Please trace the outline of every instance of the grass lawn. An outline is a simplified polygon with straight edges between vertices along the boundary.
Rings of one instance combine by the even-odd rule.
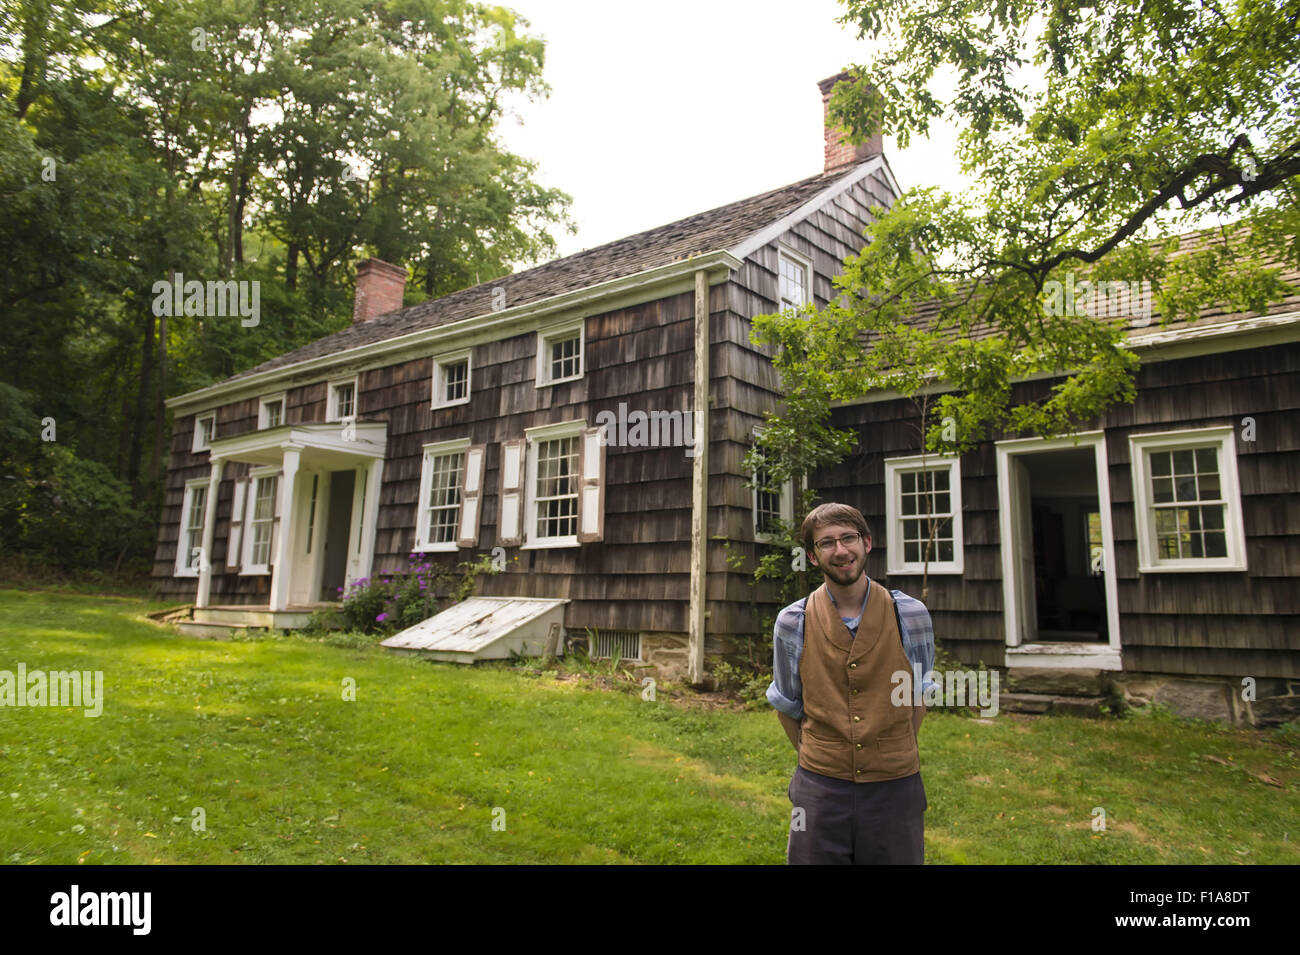
[[[54,592],[0,590],[0,670],[103,670],[105,691],[103,714],[93,719],[72,708],[0,708],[0,860],[12,863],[337,863],[342,862],[783,863],[794,755],[772,712],[684,708],[661,691],[654,702],[641,700],[640,687],[622,690],[495,666],[459,667],[297,637],[228,642],[192,640],[145,620],[146,601]],[[1203,726],[1157,714],[1109,721],[1001,715],[988,724],[932,710],[920,735],[927,798],[927,863],[1299,863],[1300,859],[1300,740],[1293,734]],[[1093,831],[1093,807],[1105,808],[1106,831]],[[355,681],[355,701],[344,700],[345,680]]]

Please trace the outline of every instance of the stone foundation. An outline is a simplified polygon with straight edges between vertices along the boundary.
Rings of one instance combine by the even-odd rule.
[[[688,679],[689,665],[688,636],[680,633],[641,632],[641,649],[642,663],[636,666],[637,672],[663,682],[685,683]]]
[[[1157,703],[1164,705],[1179,716],[1263,728],[1275,727],[1300,717],[1300,681],[1281,678],[1260,678],[1255,681],[1253,700],[1243,698],[1245,687],[1241,677],[1194,677],[1147,673],[1118,672],[1111,674],[1111,682],[1123,693],[1126,704],[1136,707]]]

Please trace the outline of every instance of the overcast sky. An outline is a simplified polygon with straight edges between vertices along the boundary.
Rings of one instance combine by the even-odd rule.
[[[818,174],[823,166],[822,108],[817,82],[851,64],[869,60],[869,42],[855,39],[856,31],[834,21],[844,10],[836,0],[660,0],[654,3],[621,4],[605,0],[503,0],[530,23],[528,32],[546,39],[545,77],[552,94],[540,103],[516,103],[523,126],[508,118],[500,133],[508,149],[539,163],[539,181],[570,193],[579,233],[557,235],[563,256]],[[884,151],[901,186],[958,184],[954,130],[944,129],[900,152],[887,134]]]

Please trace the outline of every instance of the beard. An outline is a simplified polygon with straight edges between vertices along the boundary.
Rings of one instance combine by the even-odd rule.
[[[848,587],[856,583],[863,575],[865,568],[865,561],[862,556],[854,555],[852,559],[843,558],[843,564],[839,566],[829,561],[823,562],[821,566],[824,575],[839,586]]]

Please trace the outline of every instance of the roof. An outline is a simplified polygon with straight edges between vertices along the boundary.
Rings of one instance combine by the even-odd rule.
[[[777,221],[861,167],[861,162],[829,174],[818,175],[513,274],[355,324],[225,379],[231,381],[457,321],[493,312],[493,290],[501,288],[510,307],[520,306],[661,266],[705,252],[730,248],[769,222]]]
[[[1229,304],[1217,301],[1203,304],[1194,320],[1180,319],[1161,325],[1162,315],[1152,291],[1138,283],[1138,300],[1134,300],[1131,288],[1120,291],[1111,304],[1104,294],[1091,300],[1098,316],[1122,316],[1127,318],[1125,325],[1130,337],[1141,340],[1158,331],[1165,337],[1194,329],[1201,330],[1217,325],[1228,326],[1256,316],[1283,316],[1300,310],[1300,269],[1276,259],[1262,261],[1263,266],[1278,268],[1279,279],[1291,287],[1291,293],[1265,306],[1263,313],[1237,309]],[[1178,235],[1179,245],[1172,257],[1199,251],[1219,235],[1219,229],[1212,228]],[[942,303],[930,299],[920,303],[907,320],[907,324],[923,328],[934,323]],[[946,330],[952,336],[976,340],[1002,334],[997,327],[987,322],[975,323],[965,337],[954,326]],[[1080,280],[1086,278],[1093,266],[1081,265],[1074,269]],[[863,332],[859,339],[868,345],[876,336],[871,332]],[[966,285],[953,294],[956,299],[970,287]]]

